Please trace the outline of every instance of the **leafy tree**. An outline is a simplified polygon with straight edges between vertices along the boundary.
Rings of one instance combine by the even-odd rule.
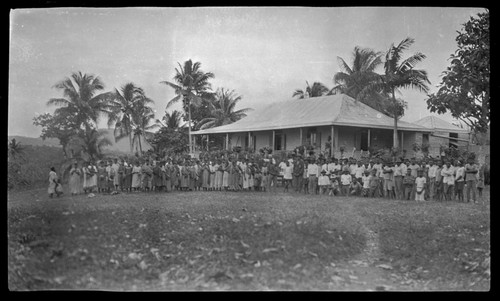
[[[193,152],[191,140],[192,117],[191,113],[192,107],[196,107],[203,104],[203,100],[210,96],[211,85],[209,82],[210,79],[214,78],[214,74],[210,72],[205,73],[200,68],[202,63],[198,62],[193,63],[190,59],[182,65],[178,62],[179,68],[175,68],[176,74],[173,78],[174,82],[162,81],[161,83],[169,86],[175,90],[176,96],[167,103],[167,109],[172,105],[182,99],[184,112],[187,106],[188,120],[188,131],[190,152]]]
[[[67,150],[72,137],[77,135],[79,127],[74,116],[70,114],[65,110],[58,110],[57,108],[54,114],[46,113],[33,118],[33,123],[34,125],[42,127],[42,131],[40,137],[44,140],[48,138],[54,138],[58,139],[61,146],[62,146],[64,157],[67,158],[68,154]]]
[[[383,113],[387,114],[387,98],[378,91],[372,90],[367,90],[369,85],[379,80],[379,76],[374,70],[381,65],[383,53],[367,48],[363,48],[356,46],[352,54],[352,62],[350,67],[343,58],[338,57],[338,63],[342,71],[336,73],[333,78],[335,85],[329,93],[330,94],[343,93]]]
[[[385,55],[384,74],[380,75],[375,82],[369,84],[367,88],[360,92],[362,98],[374,92],[380,93],[390,101],[386,102],[387,111],[394,121],[393,140],[394,141],[393,148],[398,148],[397,122],[404,114],[405,102],[397,99],[395,94],[401,89],[405,89],[412,88],[427,93],[429,89],[427,84],[430,84],[425,70],[415,69],[413,68],[427,57],[423,54],[418,52],[406,59],[402,60],[402,53],[406,50],[416,41],[412,38],[408,37],[400,42],[397,46],[391,45]]]
[[[319,82],[314,82],[312,86],[311,87],[307,81],[306,82],[306,90],[296,89],[293,94],[292,97],[294,97],[298,96],[299,99],[309,98],[310,97],[319,97],[325,95],[329,92],[329,90],[326,86]]]
[[[149,141],[156,148],[157,152],[164,156],[165,155],[182,154],[189,151],[189,142],[188,137],[187,128],[181,127],[179,128],[161,127],[153,136]]]
[[[450,56],[451,64],[443,73],[443,75],[438,92],[430,95],[426,101],[428,109],[439,114],[450,112],[452,116],[464,122],[475,132],[486,133],[490,123],[490,42],[489,19],[489,11],[470,18],[463,26],[456,39],[459,48]]]
[[[210,103],[210,117],[205,118],[199,122],[200,129],[204,129],[209,128],[220,126],[232,123],[241,119],[242,118],[248,116],[245,114],[253,109],[249,108],[246,108],[235,111],[235,107],[242,98],[242,96],[236,95],[232,89],[232,91],[224,90],[224,88],[216,90],[215,96],[215,100]]]

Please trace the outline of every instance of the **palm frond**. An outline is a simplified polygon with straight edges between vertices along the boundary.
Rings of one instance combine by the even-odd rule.
[[[47,103],[47,105],[51,105],[66,106],[70,105],[71,103],[70,101],[64,98],[51,98]]]
[[[349,74],[353,73],[352,69],[349,66],[344,60],[343,58],[339,57],[337,57],[337,60],[340,67],[342,69],[347,73]]]
[[[178,95],[176,96],[167,103],[166,109],[167,109],[176,103],[181,99],[183,98],[182,95]]]

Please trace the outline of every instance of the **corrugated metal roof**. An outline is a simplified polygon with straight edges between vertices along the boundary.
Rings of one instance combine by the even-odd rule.
[[[414,122],[414,124],[417,124],[428,128],[433,130],[434,131],[440,131],[458,133],[469,133],[469,131],[465,129],[460,128],[439,118],[435,116],[428,116]]]
[[[342,94],[302,99],[290,99],[272,103],[261,109],[250,112],[247,117],[231,124],[198,131],[193,131],[192,134],[203,134],[226,133],[272,130],[316,126],[334,125],[373,128],[393,129],[393,119],[346,95]],[[422,126],[402,121],[398,121],[398,129],[408,131],[428,131],[428,129]]]

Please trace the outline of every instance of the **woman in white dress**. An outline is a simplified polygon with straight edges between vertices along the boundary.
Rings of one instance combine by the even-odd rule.
[[[138,161],[137,161],[135,166],[132,169],[132,188],[134,191],[138,190],[141,186],[141,178],[142,170],[140,165]]]

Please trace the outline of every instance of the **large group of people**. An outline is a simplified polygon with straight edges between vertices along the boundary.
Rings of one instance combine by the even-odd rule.
[[[202,159],[189,158],[157,160],[149,159],[129,161],[125,159],[102,160],[97,162],[87,162],[80,167],[76,162],[70,170],[69,189],[72,196],[83,193],[156,192],[187,191],[261,191],[274,192],[279,190],[307,194],[323,194],[331,196],[354,196],[376,198],[381,197],[400,200],[477,202],[481,199],[484,185],[484,165],[477,165],[472,157],[465,162],[459,160],[423,159],[400,159],[385,161],[379,158],[359,160],[352,158],[309,157],[304,158],[299,154],[294,154],[279,162],[271,156],[255,159],[222,156]],[[58,180],[54,170],[51,170],[50,177],[49,196],[54,195]]]

